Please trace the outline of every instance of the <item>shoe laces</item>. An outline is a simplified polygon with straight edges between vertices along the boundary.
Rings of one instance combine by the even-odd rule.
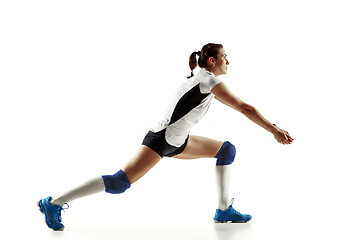
[[[57,212],[57,217],[59,222],[63,221],[62,220],[61,215],[61,211],[62,209],[65,213],[65,209],[68,209],[69,207],[70,206],[66,203],[62,204],[64,205],[58,206],[57,210],[56,214]],[[66,208],[63,207],[66,206]]]
[[[242,215],[242,214],[233,208],[232,210],[234,214],[235,213],[241,215]]]
[[[230,204],[231,207],[233,212],[237,214],[242,215],[241,213],[237,211],[232,207],[234,200],[234,198],[232,198]]]

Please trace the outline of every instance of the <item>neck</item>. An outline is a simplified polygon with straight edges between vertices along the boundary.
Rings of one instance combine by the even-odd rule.
[[[207,70],[212,73],[213,73],[215,77],[220,76],[218,75],[222,75],[220,74],[216,71],[215,70],[214,68],[207,67],[206,70]]]

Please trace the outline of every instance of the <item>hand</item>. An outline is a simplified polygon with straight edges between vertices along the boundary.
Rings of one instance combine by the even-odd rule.
[[[277,127],[276,126],[277,130],[276,132],[275,130],[274,136],[277,141],[282,144],[291,144],[293,141],[294,140],[287,131],[281,129]]]

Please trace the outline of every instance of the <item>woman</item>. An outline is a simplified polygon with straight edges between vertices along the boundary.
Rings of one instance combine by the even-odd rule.
[[[230,201],[228,194],[231,164],[234,160],[236,151],[235,146],[227,141],[223,142],[199,136],[189,135],[190,130],[205,114],[214,98],[242,113],[257,124],[273,134],[278,143],[291,144],[293,140],[288,133],[268,121],[252,106],[242,101],[232,93],[218,77],[227,73],[228,62],[226,53],[222,45],[210,43],[203,46],[201,51],[191,53],[189,62],[191,73],[188,80],[181,85],[162,120],[148,132],[144,139],[141,147],[134,157],[119,171],[113,175],[106,175],[95,178],[74,189],[55,198],[50,197],[40,200],[38,204],[40,211],[44,213],[47,225],[54,230],[61,230],[65,227],[61,222],[61,211],[65,205],[72,200],[92,194],[105,191],[112,194],[122,193],[143,176],[164,157],[172,157],[180,159],[211,158],[217,158],[216,165],[216,179],[218,191],[218,208],[215,213],[214,222],[248,222],[253,217],[238,212],[232,207],[233,199]],[[197,65],[202,69],[194,76],[193,71]]]

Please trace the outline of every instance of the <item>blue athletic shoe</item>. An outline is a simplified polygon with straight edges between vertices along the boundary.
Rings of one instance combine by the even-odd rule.
[[[44,214],[45,216],[45,221],[48,227],[54,230],[55,231],[60,231],[64,229],[64,225],[60,222],[62,221],[61,216],[61,210],[65,209],[61,206],[57,205],[53,205],[50,203],[51,197],[50,197],[43,199],[38,202],[38,207],[40,208],[40,212]],[[67,203],[66,203],[62,206],[67,205],[67,206],[66,210],[68,207]]]
[[[252,218],[252,216],[250,215],[242,214],[234,209],[232,206],[234,199],[232,197],[231,204],[228,209],[227,209],[223,211],[219,209],[217,209],[215,214],[214,221],[216,223],[224,223],[228,222],[239,223],[245,223],[251,220]]]

